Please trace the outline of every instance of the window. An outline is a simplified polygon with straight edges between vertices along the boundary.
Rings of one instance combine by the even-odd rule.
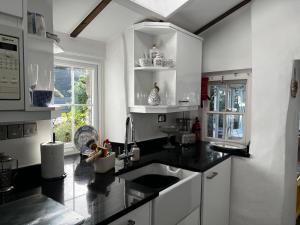
[[[208,87],[210,99],[206,108],[206,135],[207,139],[217,139],[221,141],[226,141],[244,143],[246,142],[246,126],[247,122],[246,118],[247,116],[246,112],[247,108],[247,80],[237,80],[233,81],[215,82],[210,82]]]
[[[77,63],[56,63],[54,70],[54,104],[61,105],[63,109],[59,117],[54,120],[54,130],[57,140],[67,143],[67,148],[72,146],[74,134],[78,128],[84,125],[92,125],[96,126],[96,100],[97,96],[96,92],[97,88],[97,65],[92,65]]]
[[[164,1],[158,0],[130,0],[133,2],[149,10],[159,14],[164,17],[166,18],[176,11],[177,10],[189,1],[190,0],[162,0]]]

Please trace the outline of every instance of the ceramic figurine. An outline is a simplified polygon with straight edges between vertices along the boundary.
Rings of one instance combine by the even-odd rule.
[[[151,91],[148,98],[148,104],[154,106],[159,105],[160,103],[159,88],[157,85],[156,81],[154,84],[154,87]]]

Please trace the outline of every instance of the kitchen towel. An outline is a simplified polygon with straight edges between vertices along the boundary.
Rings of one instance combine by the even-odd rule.
[[[61,142],[50,142],[46,143],[42,143],[40,146],[41,154],[41,169],[42,177],[45,179],[58,178],[63,176],[64,174],[64,144]]]

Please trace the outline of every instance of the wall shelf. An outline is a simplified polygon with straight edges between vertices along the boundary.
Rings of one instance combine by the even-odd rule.
[[[39,111],[1,111],[0,114],[0,123],[20,122],[45,120],[49,120],[51,117],[51,111],[37,112]]]
[[[28,45],[28,49],[32,51],[44,52],[46,53],[53,54],[53,47],[55,43],[55,40],[48,38],[43,37],[33,34],[27,34]]]
[[[199,109],[199,106],[197,105],[182,106],[176,105],[169,106],[165,105],[152,106],[148,105],[138,105],[136,106],[130,107],[130,112],[133,113],[168,113],[181,112],[190,111],[194,111]]]
[[[173,71],[171,70],[175,71],[177,69],[174,67],[158,67],[150,66],[152,67],[148,66],[150,67],[135,67],[134,70],[139,71],[171,71],[169,70]]]
[[[51,111],[53,111],[58,110],[62,108],[61,106],[53,105],[49,105],[48,107],[44,107],[30,106],[26,108],[26,111],[35,112]]]

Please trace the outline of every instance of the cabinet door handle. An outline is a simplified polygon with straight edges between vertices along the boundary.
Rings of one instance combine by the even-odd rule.
[[[212,174],[205,177],[208,179],[212,179],[219,174],[216,172],[212,172]]]
[[[128,221],[127,225],[135,225],[136,224],[134,220],[128,220]]]

